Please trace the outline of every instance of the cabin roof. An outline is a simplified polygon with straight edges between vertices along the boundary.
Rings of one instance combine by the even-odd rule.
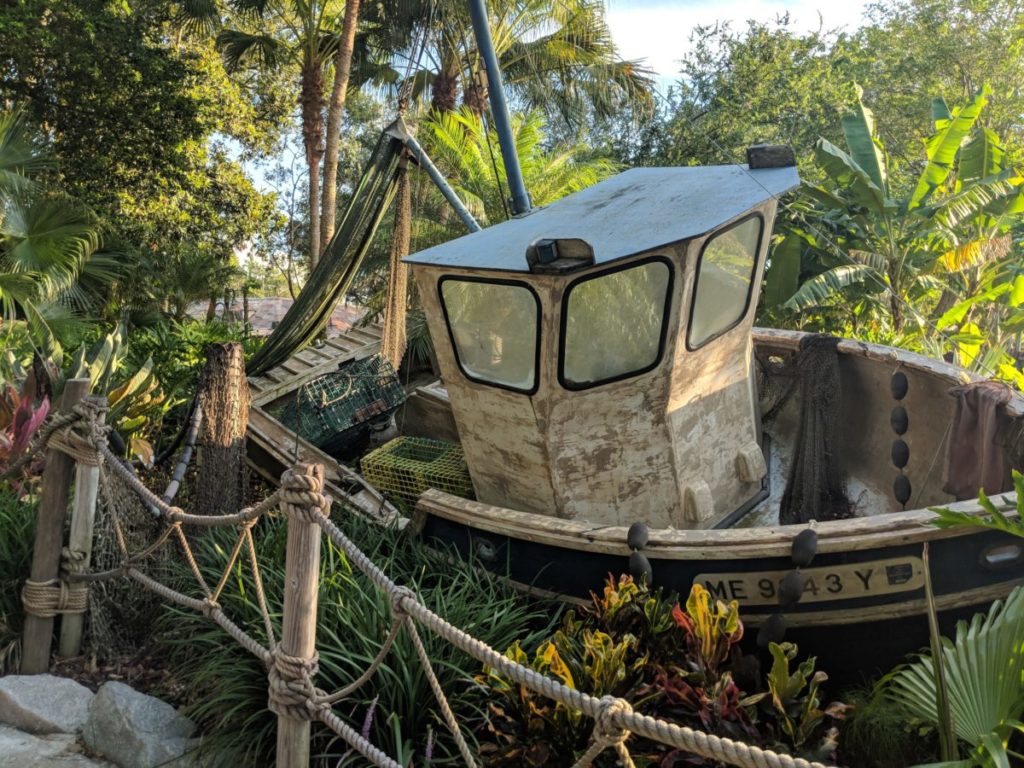
[[[700,236],[770,199],[798,186],[799,178],[795,167],[749,170],[746,165],[645,168],[631,169],[529,213],[408,256],[406,263],[519,272],[527,272],[526,247],[540,238],[580,238],[592,245],[596,264],[606,263],[658,247]]]

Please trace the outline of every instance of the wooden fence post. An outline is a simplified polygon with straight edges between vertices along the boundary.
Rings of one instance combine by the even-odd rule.
[[[321,528],[301,514],[309,507],[291,503],[284,497],[281,506],[288,519],[285,585],[280,652],[290,657],[311,662],[316,656],[315,644],[320,560]],[[309,768],[310,722],[279,714],[276,765],[280,768]],[[324,476],[323,465],[300,463],[282,476],[281,487],[286,498],[289,488],[297,490],[311,489],[318,493],[322,491]]]
[[[68,548],[73,553],[78,553],[81,558],[80,565],[85,569],[89,567],[93,542],[94,526],[99,484],[99,468],[80,464],[76,467],[74,496]],[[84,622],[84,614],[70,613],[63,616],[61,622],[59,648],[58,653],[63,658],[75,657],[80,653]],[[92,396],[86,399],[95,407],[98,423],[103,424],[107,408],[107,399],[102,396]]]
[[[47,454],[37,518],[30,578],[34,582],[47,582],[57,578],[59,573],[64,525],[67,514],[69,492],[75,463],[72,458],[57,450],[49,450]],[[53,630],[53,617],[42,617],[26,613],[25,619],[20,672],[24,674],[39,674],[48,672]],[[66,414],[89,393],[90,383],[88,378],[68,380],[65,384],[60,411]]]

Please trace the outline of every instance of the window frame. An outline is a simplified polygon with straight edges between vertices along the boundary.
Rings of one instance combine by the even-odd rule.
[[[646,374],[658,367],[663,361],[667,343],[668,329],[673,303],[673,289],[675,281],[675,266],[669,257],[658,254],[618,264],[612,267],[578,277],[569,282],[563,290],[560,305],[558,360],[557,376],[560,386],[571,391],[582,391]],[[567,335],[568,311],[569,301],[572,292],[579,284],[655,262],[664,264],[668,270],[668,275],[657,354],[653,362],[647,366],[604,379],[585,383],[577,383],[567,380],[564,369]]]
[[[686,348],[690,353],[699,350],[737,327],[749,312],[765,234],[766,222],[764,214],[758,210],[736,220],[730,224],[711,233],[704,241],[694,271],[694,282],[690,297],[686,336]],[[732,323],[695,345],[691,341],[691,336],[701,269],[707,247],[718,237],[754,219],[760,221],[760,226],[757,241],[753,255],[753,262],[743,307],[736,319]]]
[[[540,297],[532,285],[523,281],[504,278],[489,278],[477,276],[446,274],[438,278],[437,285],[438,298],[453,354],[458,367],[464,377],[472,382],[498,388],[518,394],[532,395],[536,393],[540,384],[541,330],[542,313]],[[477,377],[468,372],[460,358],[458,346],[455,339],[443,291],[444,282],[462,282],[481,283],[489,285],[505,285],[524,288],[528,291],[533,299],[536,311],[536,323],[533,385],[529,390]]]

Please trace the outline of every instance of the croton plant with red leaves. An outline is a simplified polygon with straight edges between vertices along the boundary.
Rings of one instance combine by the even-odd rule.
[[[45,395],[37,398],[37,389],[34,375],[30,372],[19,388],[7,381],[0,386],[0,476],[28,450],[32,439],[42,425],[50,411],[50,398]],[[33,474],[31,465],[18,474],[20,478]],[[19,487],[17,478],[8,478],[7,481]]]

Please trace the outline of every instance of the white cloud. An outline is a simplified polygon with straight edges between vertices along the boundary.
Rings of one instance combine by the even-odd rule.
[[[852,30],[860,25],[867,0],[846,0],[841,2],[821,0],[726,0],[722,2],[703,0],[688,2],[665,0],[609,0],[608,5],[608,21],[621,56],[627,59],[643,59],[658,75],[663,86],[674,81],[678,72],[678,61],[690,47],[690,33],[697,25],[709,25],[719,21],[731,21],[734,29],[741,29],[749,18],[767,22],[788,11],[796,29],[802,31],[816,30],[823,24],[825,29],[847,28]]]

